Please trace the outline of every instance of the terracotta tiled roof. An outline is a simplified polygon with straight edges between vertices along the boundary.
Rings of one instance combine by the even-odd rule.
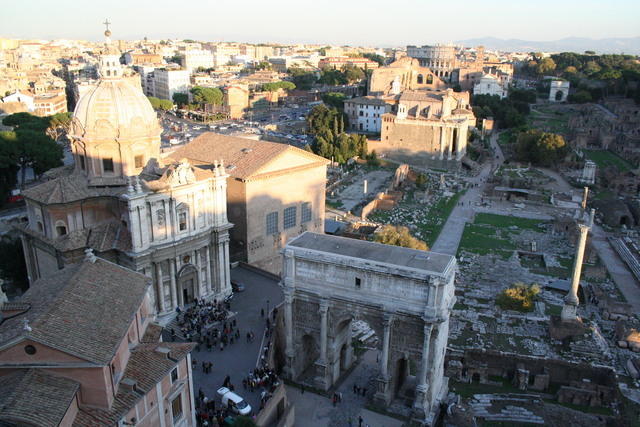
[[[46,278],[36,281],[23,296],[20,301],[31,304],[31,308],[22,315],[5,320],[0,326],[0,345],[21,338],[30,339],[96,364],[105,365],[111,361],[118,346],[126,334],[134,315],[142,303],[150,278],[99,258],[94,262],[87,261],[70,266]],[[25,318],[28,322],[30,331],[24,327]]]
[[[0,377],[2,384],[0,388],[0,424],[19,425],[25,424],[46,427],[59,425],[73,400],[80,386],[77,382],[70,379],[49,374],[42,370],[36,369],[23,369]]]
[[[82,173],[64,168],[59,177],[27,189],[23,191],[24,197],[46,204],[59,204],[72,202],[94,197],[107,196],[118,196],[126,191],[126,187],[107,187],[101,188],[89,187],[87,178]]]
[[[147,327],[145,333],[140,341],[143,343],[155,343],[159,342],[162,332],[164,328],[160,325],[156,323],[150,323]]]
[[[301,149],[285,144],[263,141],[259,141],[208,132],[201,135],[185,146],[170,154],[169,157],[177,161],[183,158],[187,158],[195,164],[200,163],[213,163],[217,160],[223,160],[228,174],[235,178],[246,179],[259,174],[261,168],[279,156],[287,152],[292,152],[311,159],[310,163],[327,164],[327,160]]]
[[[195,348],[195,343],[156,343],[154,344],[141,344],[133,349],[112,406],[110,410],[105,410],[86,408],[80,410],[73,426],[115,425],[141,398],[148,393],[182,360]],[[122,382],[126,379],[135,383],[135,390],[125,387]]]

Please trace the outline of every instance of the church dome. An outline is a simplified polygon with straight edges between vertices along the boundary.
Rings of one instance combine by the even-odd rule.
[[[117,138],[138,137],[144,136],[159,137],[160,129],[157,116],[149,101],[140,88],[131,83],[125,78],[110,79],[106,77],[101,79],[97,85],[89,90],[80,98],[74,111],[73,130],[73,135],[79,137]]]

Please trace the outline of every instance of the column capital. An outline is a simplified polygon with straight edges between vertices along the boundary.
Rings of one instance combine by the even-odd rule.
[[[578,224],[579,230],[581,234],[587,233],[590,229],[591,227],[587,224]]]
[[[288,288],[284,288],[283,292],[285,301],[288,304],[292,303],[294,291],[292,289]]]
[[[434,327],[433,323],[426,323],[423,325],[423,329],[425,336],[425,337],[431,334],[434,328]]]
[[[329,306],[329,300],[327,299],[321,299],[319,305],[319,311],[321,314],[325,314],[328,312]]]
[[[385,329],[391,326],[394,320],[394,316],[393,313],[387,312],[386,311],[383,315],[382,324]]]

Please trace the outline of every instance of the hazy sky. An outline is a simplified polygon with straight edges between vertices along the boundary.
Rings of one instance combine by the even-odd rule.
[[[553,40],[571,36],[596,38],[640,36],[640,0],[482,0],[470,1],[394,0],[390,1],[366,0],[114,0],[4,0],[0,14],[0,37],[53,39],[60,38],[99,40],[105,28],[100,24],[108,17],[112,24],[113,39],[170,38],[258,42],[297,42],[378,45],[386,46],[443,42],[486,36],[542,41]]]

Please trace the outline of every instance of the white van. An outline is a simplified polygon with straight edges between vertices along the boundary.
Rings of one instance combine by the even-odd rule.
[[[238,395],[231,391],[226,387],[222,387],[217,390],[217,392],[221,397],[222,405],[241,415],[249,415],[252,409],[251,406]]]

